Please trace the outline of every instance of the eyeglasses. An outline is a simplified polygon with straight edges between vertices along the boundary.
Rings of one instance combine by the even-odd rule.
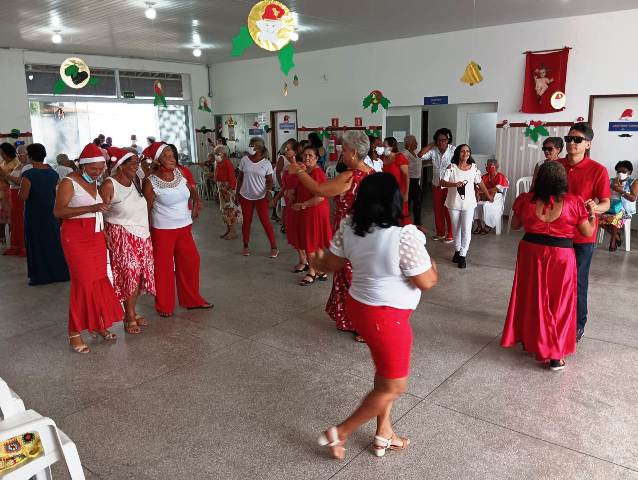
[[[591,141],[585,137],[577,136],[571,136],[567,135],[569,136],[564,136],[564,139],[565,143],[569,143],[574,142],[572,143],[578,144],[582,143],[584,141]]]
[[[542,147],[542,151],[546,153],[546,152],[550,152],[554,150],[556,148],[552,147]]]

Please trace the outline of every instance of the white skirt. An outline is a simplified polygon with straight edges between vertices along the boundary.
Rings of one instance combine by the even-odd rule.
[[[478,202],[475,212],[474,219],[482,220],[485,224],[487,226],[491,228],[495,228],[503,214],[504,208],[504,197],[502,193],[497,193],[494,198],[494,202],[482,201]]]

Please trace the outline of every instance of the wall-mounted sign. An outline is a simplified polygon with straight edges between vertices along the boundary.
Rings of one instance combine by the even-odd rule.
[[[354,120],[355,127],[362,127],[363,125],[363,121],[362,117],[355,117]]]
[[[259,128],[249,128],[249,135],[254,136],[262,136],[264,133],[263,129]]]
[[[331,125],[334,129],[335,128],[339,127],[339,118],[331,118]]]
[[[122,97],[125,98],[131,99],[135,98],[135,92],[133,91],[122,91]]]
[[[638,132],[638,122],[617,121],[615,122],[609,122],[609,131],[620,132]]]
[[[280,123],[279,126],[280,130],[294,130],[296,127],[296,123]]]
[[[428,97],[424,97],[424,104],[425,106],[436,105],[444,105],[448,104],[448,96],[432,96]]]

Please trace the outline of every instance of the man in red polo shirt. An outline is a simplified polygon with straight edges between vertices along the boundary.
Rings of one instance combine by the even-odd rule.
[[[598,214],[606,212],[610,206],[610,182],[606,167],[591,159],[587,154],[594,136],[592,128],[587,123],[576,123],[571,128],[568,135],[564,137],[567,154],[566,158],[559,159],[567,171],[569,193],[582,197],[586,204],[590,204],[594,213]],[[591,237],[584,237],[577,231],[574,240],[574,248],[576,257],[578,273],[577,302],[577,342],[582,338],[587,320],[587,304],[589,272],[596,241],[597,227]]]

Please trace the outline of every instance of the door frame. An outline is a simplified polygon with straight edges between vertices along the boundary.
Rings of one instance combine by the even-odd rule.
[[[616,94],[594,95],[590,95],[589,104],[588,117],[587,121],[590,125],[593,120],[593,114],[594,104],[595,100],[600,99],[619,98],[638,97],[638,93],[633,94]]]
[[[296,128],[295,128],[297,140],[299,136],[299,115],[297,109],[282,109],[280,110],[270,110],[270,122],[272,134],[271,137],[271,150],[272,156],[276,156],[278,151],[279,145],[276,145],[276,134],[277,130],[276,119],[276,113],[294,112],[296,120]]]

